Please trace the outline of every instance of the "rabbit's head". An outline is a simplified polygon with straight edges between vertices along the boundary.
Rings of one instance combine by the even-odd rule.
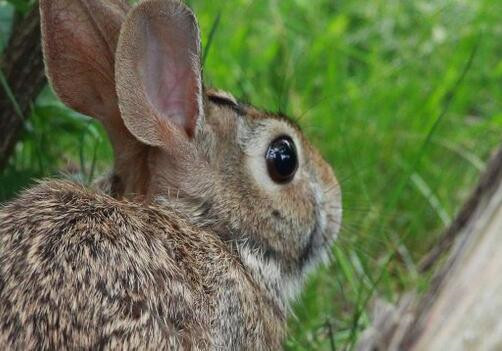
[[[202,82],[199,30],[193,13],[181,2],[165,0],[148,0],[141,2],[126,15],[127,6],[117,0],[105,2],[97,0],[41,0],[45,55],[48,73],[55,91],[69,106],[103,121],[113,143],[116,155],[116,174],[127,191],[144,195],[145,201],[168,202],[198,226],[210,228],[234,245],[247,265],[253,266],[265,276],[292,277],[292,282],[326,255],[339,229],[341,220],[341,191],[331,168],[304,136],[298,126],[285,116],[267,113],[238,102],[229,94],[204,88]],[[276,289],[289,289],[281,284]]]

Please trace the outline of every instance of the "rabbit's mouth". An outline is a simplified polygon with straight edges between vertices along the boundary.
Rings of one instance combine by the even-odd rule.
[[[305,246],[302,250],[301,254],[299,258],[299,264],[300,268],[305,269],[309,267],[314,265],[320,261],[323,261],[324,256],[328,251],[331,246],[333,240],[327,237],[326,231],[323,224],[325,223],[324,216],[321,210],[316,209],[316,218],[314,226],[312,230],[308,236],[308,240]]]
[[[317,249],[315,243],[320,234],[320,229],[319,222],[320,221],[316,220],[313,228],[309,234],[306,244],[303,248],[299,258],[299,267],[303,267],[309,264]]]
[[[331,247],[337,236],[341,225],[342,212],[340,194],[338,190],[332,189],[328,192],[318,189],[316,190],[315,221],[314,226],[309,235],[307,243],[303,249],[300,259],[300,266],[306,273],[316,267],[317,263],[325,263],[329,262],[331,251]]]

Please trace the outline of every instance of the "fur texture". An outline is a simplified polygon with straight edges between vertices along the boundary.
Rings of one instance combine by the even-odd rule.
[[[77,185],[59,181],[45,182],[27,192],[0,212],[2,254],[0,258],[0,343],[3,349],[160,349],[219,349],[218,345],[227,349],[276,349],[280,347],[285,315],[266,294],[263,287],[250,277],[240,260],[218,236],[193,226],[183,217],[168,207],[150,206],[115,200],[106,195],[90,192]],[[245,325],[251,320],[253,326]]]

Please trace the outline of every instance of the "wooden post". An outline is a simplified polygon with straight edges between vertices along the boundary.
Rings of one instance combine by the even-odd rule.
[[[419,297],[412,293],[403,297],[396,308],[381,308],[381,312],[375,316],[373,325],[363,335],[357,347],[358,350],[413,350],[418,351],[441,350],[502,350],[502,147],[491,160],[478,186],[452,225],[456,230],[446,230],[446,241],[453,243],[449,257],[433,280],[428,292],[423,296]],[[432,263],[430,258],[423,262]]]

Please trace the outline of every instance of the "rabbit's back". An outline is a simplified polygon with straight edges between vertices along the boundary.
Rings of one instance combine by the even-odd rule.
[[[71,348],[139,348],[143,349],[180,348],[206,349],[213,343],[215,328],[221,327],[217,314],[225,314],[225,305],[239,304],[249,296],[260,296],[254,292],[235,297],[235,291],[249,290],[251,285],[242,280],[234,258],[216,237],[204,232],[198,231],[173,213],[165,213],[161,210],[115,200],[105,195],[91,193],[77,185],[65,182],[48,182],[34,188],[0,211],[0,325],[0,345],[21,349],[42,348],[50,349]],[[234,313],[235,323],[228,316],[225,323],[227,330],[217,332],[240,334],[245,328],[239,328],[239,322],[246,323],[241,310]],[[225,296],[230,296],[224,304],[214,305]],[[261,326],[255,325],[259,335]],[[231,335],[222,339],[232,340]]]

